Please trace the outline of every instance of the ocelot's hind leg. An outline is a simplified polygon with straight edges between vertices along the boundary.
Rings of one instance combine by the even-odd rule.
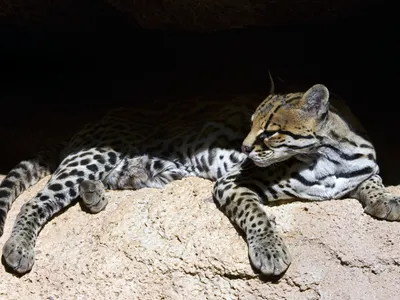
[[[105,188],[102,182],[98,180],[97,181],[93,180],[85,180],[80,183],[79,188],[79,194],[85,207],[92,213],[97,213],[101,211],[105,208],[108,203],[108,199],[106,197],[105,192]]]
[[[238,226],[245,233],[249,249],[249,257],[254,267],[259,270],[265,275],[276,276],[283,274],[289,266],[291,262],[291,258],[288,249],[280,236],[275,229],[275,221],[273,217],[268,216],[261,204],[261,194],[258,181],[244,175],[237,174],[229,174],[221,178],[215,183],[213,193],[214,198],[220,210],[224,212],[232,222]]]
[[[171,181],[183,178],[186,174],[184,170],[180,169],[174,162],[145,155],[140,155],[132,157],[126,157],[111,173],[106,176],[105,183],[107,187],[116,190],[122,190],[127,189],[134,190],[139,189],[144,187],[161,188]],[[97,180],[85,180],[80,183],[79,192],[82,202],[90,212],[97,213],[104,209],[108,202],[105,193],[105,187],[102,181]]]
[[[364,211],[368,214],[377,218],[382,219],[393,221],[400,221],[400,196],[397,196],[386,191],[381,178],[379,175],[374,175],[359,185],[358,187],[350,196],[360,200],[364,207]]]

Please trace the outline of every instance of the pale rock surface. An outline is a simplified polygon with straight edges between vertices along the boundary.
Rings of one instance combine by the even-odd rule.
[[[31,272],[19,278],[5,272],[2,265],[0,269],[0,299],[139,299],[143,300],[170,299],[291,299],[295,300],[316,299],[363,299],[400,299],[400,223],[379,221],[364,214],[360,204],[352,199],[319,203],[295,202],[267,208],[268,212],[276,217],[278,229],[284,237],[293,255],[293,262],[286,274],[277,282],[261,281],[249,265],[245,241],[210,199],[212,182],[196,178],[191,178],[171,183],[164,190],[146,189],[135,191],[108,191],[110,199],[105,211],[95,215],[83,212],[79,204],[73,206],[47,224],[39,236],[36,251],[36,261]],[[0,248],[9,236],[13,222],[21,206],[45,185],[48,177],[19,197],[14,204],[6,223],[5,233],[0,240]],[[400,194],[400,188],[390,189]]]

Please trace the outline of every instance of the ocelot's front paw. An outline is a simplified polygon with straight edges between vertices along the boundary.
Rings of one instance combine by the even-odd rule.
[[[104,186],[101,181],[84,180],[80,183],[79,190],[80,197],[82,198],[84,204],[88,210],[92,213],[97,213],[101,211],[105,208],[108,203],[108,200],[105,195],[105,190]]]
[[[290,254],[286,246],[283,241],[275,232],[271,231],[267,231],[267,232],[250,234],[247,238],[249,247],[249,253],[250,259],[254,267],[261,271],[264,275],[273,276],[277,276],[282,274],[286,271],[289,266],[291,262]]]
[[[34,263],[34,245],[23,239],[15,237],[11,237],[5,244],[3,248],[3,260],[6,265],[6,268],[10,268],[15,273],[23,274],[31,270]]]
[[[364,210],[367,213],[377,218],[386,220],[395,221],[400,221],[400,197],[394,195],[390,193],[384,193],[375,200],[368,202]]]

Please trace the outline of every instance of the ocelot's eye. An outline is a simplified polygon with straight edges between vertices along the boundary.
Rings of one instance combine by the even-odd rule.
[[[263,140],[270,138],[278,133],[277,131],[265,131],[259,135],[259,137],[262,141]]]

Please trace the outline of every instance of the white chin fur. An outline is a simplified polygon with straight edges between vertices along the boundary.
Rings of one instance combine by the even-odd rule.
[[[256,166],[261,167],[266,167],[270,165],[271,163],[270,161],[265,159],[261,159],[254,153],[250,153],[248,157],[253,161]]]

